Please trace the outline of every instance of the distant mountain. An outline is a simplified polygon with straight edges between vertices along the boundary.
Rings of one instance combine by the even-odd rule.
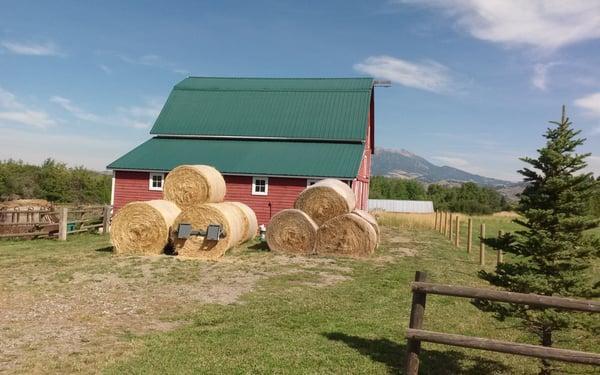
[[[372,161],[372,174],[375,175],[400,178],[415,179],[428,183],[443,183],[451,185],[467,182],[473,182],[482,185],[498,188],[512,186],[516,185],[513,182],[476,175],[453,167],[445,166],[438,166],[431,163],[424,158],[403,149],[399,150],[385,149],[378,148],[373,156]]]

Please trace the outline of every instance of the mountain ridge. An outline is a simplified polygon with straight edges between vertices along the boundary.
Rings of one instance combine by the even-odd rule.
[[[435,165],[422,157],[405,149],[378,148],[372,158],[372,175],[401,178],[414,179],[427,183],[435,183],[458,184],[469,182],[473,182],[482,185],[498,188],[513,186],[519,183],[488,177],[464,171],[455,167]]]

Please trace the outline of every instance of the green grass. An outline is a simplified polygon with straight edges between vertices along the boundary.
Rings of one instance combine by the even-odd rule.
[[[431,230],[410,230],[388,227],[383,230],[384,240],[376,256],[366,260],[336,259],[335,264],[343,269],[342,274],[352,278],[332,285],[321,285],[317,282],[319,269],[296,268],[296,272],[276,274],[261,280],[255,288],[232,305],[200,304],[172,318],[190,322],[172,331],[140,336],[123,333],[120,339],[128,342],[127,351],[111,362],[102,357],[85,359],[93,369],[110,374],[185,373],[298,373],[381,374],[401,372],[406,344],[404,334],[408,324],[411,296],[409,285],[417,270],[426,271],[431,281],[451,284],[488,287],[476,276],[479,269],[476,244],[472,255],[454,247],[441,235]],[[84,236],[64,243],[53,241],[0,242],[0,266],[12,265],[19,272],[55,273],[60,282],[68,283],[78,268],[85,267],[103,273],[116,259],[110,252],[92,250],[106,248],[106,238],[101,236]],[[468,300],[452,297],[428,296],[424,329],[536,344],[535,338],[521,329],[515,321],[499,322],[472,306]],[[529,358],[424,343],[421,358],[421,374],[516,374],[537,372],[537,361]],[[600,352],[600,341],[579,330],[556,335],[556,347]],[[195,270],[186,263],[163,259],[160,266],[172,267],[162,283],[176,283],[190,281]],[[272,255],[258,250],[240,249],[227,257],[236,257],[252,265],[272,261]],[[136,277],[135,257],[131,257],[126,264],[115,270],[123,277]],[[574,374],[594,374],[592,367],[558,364],[562,371]],[[486,222],[490,233],[511,228],[506,218]],[[398,257],[404,247],[418,250],[418,256]],[[484,269],[492,270],[496,259],[490,255]],[[211,265],[203,265],[195,271],[201,273]],[[182,271],[187,279],[177,280]],[[59,362],[53,369],[61,368]]]

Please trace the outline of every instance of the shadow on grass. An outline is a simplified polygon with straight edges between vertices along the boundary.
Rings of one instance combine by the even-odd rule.
[[[267,244],[268,243],[260,241],[262,242],[257,242],[257,243],[253,245],[248,247],[248,249],[260,251],[268,251],[269,249]]]
[[[113,246],[106,246],[108,247],[104,247],[96,249],[95,250],[95,251],[100,252],[111,252],[111,254],[114,250],[113,251]]]
[[[420,357],[420,374],[468,374],[472,375],[500,373],[510,373],[508,367],[499,362],[476,356],[469,356],[455,350],[443,351],[427,350],[421,349]],[[406,350],[406,345],[397,343],[386,339],[369,339],[356,336],[347,335],[339,332],[323,333],[326,338],[335,341],[340,341],[364,355],[369,357],[374,361],[382,363],[386,365],[390,373],[403,373],[404,361]],[[460,363],[465,360],[470,360],[475,364]]]

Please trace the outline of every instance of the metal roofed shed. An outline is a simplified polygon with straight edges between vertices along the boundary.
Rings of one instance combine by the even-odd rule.
[[[382,210],[387,212],[406,213],[434,213],[433,201],[400,200],[371,199],[370,199],[368,201],[368,210]]]

